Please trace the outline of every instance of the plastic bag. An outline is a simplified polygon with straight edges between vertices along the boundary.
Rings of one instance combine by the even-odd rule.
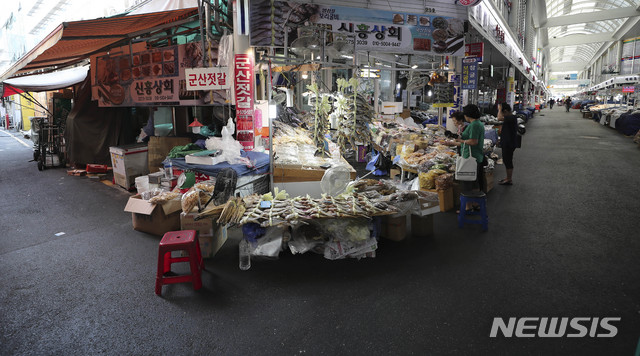
[[[235,130],[235,125],[232,119],[230,117],[226,125],[222,129],[222,138],[212,137],[208,138],[205,143],[207,150],[221,150],[222,152],[220,156],[221,161],[226,161],[230,164],[235,164],[244,162],[241,157],[241,152],[243,148],[242,144],[233,138],[233,134]]]
[[[169,201],[177,198],[181,196],[179,192],[162,192],[162,193],[149,199],[149,202],[155,204],[163,204]]]
[[[334,241],[354,241],[354,242],[367,240],[370,236],[370,232],[367,220],[363,219],[349,218],[344,218],[342,219],[327,219],[316,225],[323,235]]]
[[[255,247],[251,254],[253,256],[277,257],[282,249],[282,245],[284,229],[276,227],[268,227],[264,235],[258,239],[256,244],[254,245]]]
[[[149,200],[163,193],[165,191],[160,188],[156,188],[140,193],[143,200]]]
[[[435,186],[435,178],[440,175],[446,173],[445,171],[438,169],[433,169],[425,173],[423,172],[419,173],[420,187],[422,189],[433,189]]]
[[[230,61],[231,56],[233,53],[233,39],[232,35],[223,35],[220,40],[218,51],[218,66],[227,66]]]
[[[317,248],[323,245],[324,241],[322,235],[314,225],[301,225],[296,228],[292,234],[292,239],[287,243],[292,254],[301,254],[310,251],[318,252]],[[319,252],[324,252],[324,248]]]
[[[256,240],[260,237],[264,235],[266,232],[266,228],[260,226],[259,224],[255,223],[247,223],[242,226],[242,230],[243,236],[252,242]]]
[[[181,203],[183,213],[188,213],[192,211],[194,207],[199,206],[205,204],[210,197],[208,194],[198,189],[191,188],[182,196]]]
[[[453,174],[447,173],[448,174],[443,174],[438,176],[435,180],[435,186],[437,190],[447,190],[453,186]]]

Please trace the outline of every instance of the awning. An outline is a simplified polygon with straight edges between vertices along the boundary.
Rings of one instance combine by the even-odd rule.
[[[156,0],[144,3],[137,8],[130,12],[129,11],[129,15],[132,15],[165,11],[179,9],[198,7],[198,0]]]
[[[62,67],[72,65],[86,59],[91,55],[106,50],[111,46],[123,40],[168,27],[175,26],[180,23],[191,21],[191,17],[198,14],[197,8],[189,8],[162,12],[86,20],[82,21],[66,22],[60,25],[34,48],[19,60],[0,77],[1,82],[15,74],[55,66]]]
[[[81,82],[85,80],[90,66],[84,66],[50,73],[33,75],[14,78],[5,80],[3,84],[4,88],[3,93],[3,97],[9,96],[23,91],[34,92],[54,90],[66,88]]]

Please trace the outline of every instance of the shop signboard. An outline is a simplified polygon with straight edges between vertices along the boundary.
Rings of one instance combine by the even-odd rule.
[[[468,89],[477,89],[478,79],[477,73],[478,71],[478,58],[474,57],[470,57],[468,58],[463,58],[462,63],[462,78],[461,87],[463,90]]]
[[[484,47],[484,43],[482,42],[479,42],[475,43],[465,44],[465,52],[464,56],[467,57],[475,57],[479,58],[480,63],[481,62],[483,61]]]
[[[100,107],[124,106],[180,106],[223,105],[227,98],[226,90],[188,90],[185,69],[203,68],[203,54],[199,41],[187,44],[148,49],[134,49],[133,53],[129,53],[127,46],[114,49],[107,53],[91,57],[92,88],[92,99],[97,100]]]
[[[633,86],[623,86],[622,91],[624,93],[634,93],[635,87]]]
[[[228,89],[231,87],[227,77],[228,67],[209,67],[207,68],[186,68],[185,71],[187,90],[215,90]]]
[[[234,61],[234,89],[236,101],[236,125],[237,133],[236,138],[243,146],[245,150],[252,150],[254,147],[254,67],[252,55],[244,54],[236,54]]]
[[[300,4],[296,7],[294,2],[277,1],[273,2],[251,2],[251,20],[251,46],[284,46],[285,36],[289,46],[295,46],[295,41],[298,37],[297,24],[307,23],[319,25],[332,33],[327,37],[328,47],[338,34],[346,34],[347,47],[353,48],[355,42],[356,50],[396,53],[426,54],[430,53],[462,56],[464,52],[464,36],[467,18],[467,8],[455,4],[431,3],[426,6],[425,12],[417,14],[381,10],[310,4]],[[322,36],[310,40],[322,43]],[[292,27],[284,27],[289,22]],[[295,17],[295,24],[291,22]]]

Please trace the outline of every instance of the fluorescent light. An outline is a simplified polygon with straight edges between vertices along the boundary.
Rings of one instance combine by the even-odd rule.
[[[351,59],[353,59],[353,56],[349,55],[347,55],[343,54],[342,56],[341,54],[341,57]]]
[[[415,65],[415,64],[410,67],[413,69],[419,68],[418,67],[418,65]]]
[[[429,90],[427,94],[430,98],[432,95],[432,90]]]

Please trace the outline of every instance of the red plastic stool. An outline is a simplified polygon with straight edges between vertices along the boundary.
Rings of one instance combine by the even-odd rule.
[[[192,282],[194,290],[198,290],[202,287],[201,276],[201,271],[204,270],[204,263],[201,252],[197,235],[195,230],[184,230],[180,231],[173,231],[165,233],[159,244],[157,273],[155,291],[156,295],[161,295],[163,285],[177,283]],[[171,263],[190,262],[190,274],[185,275],[171,276],[165,275],[171,271]],[[189,256],[181,257],[171,257],[172,251],[186,251]]]

